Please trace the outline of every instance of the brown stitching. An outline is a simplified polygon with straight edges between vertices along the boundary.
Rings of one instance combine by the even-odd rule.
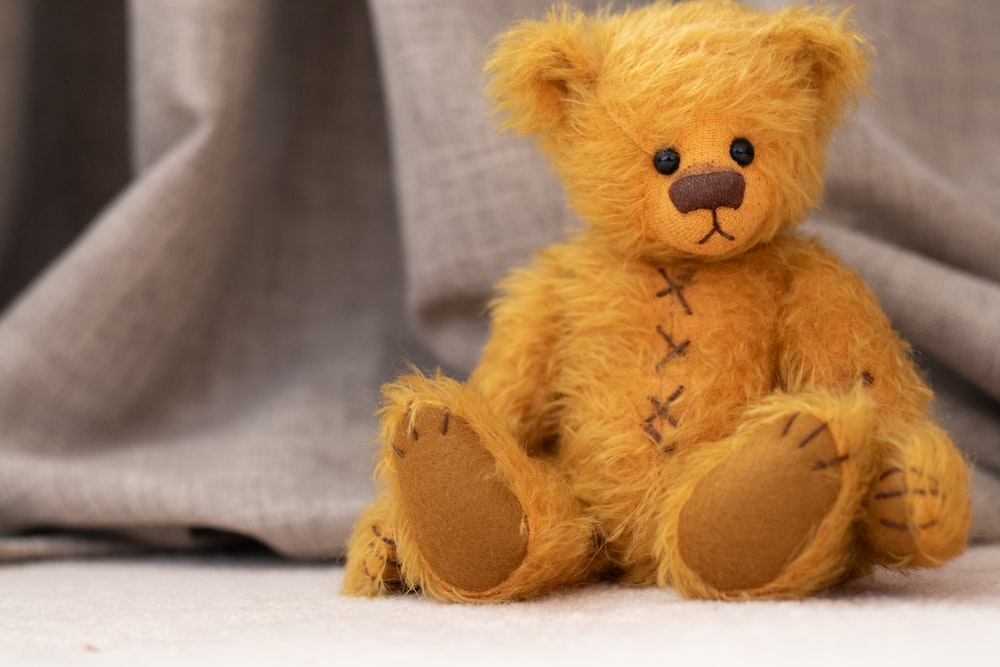
[[[652,396],[647,397],[653,407],[653,411],[644,421],[643,430],[652,437],[657,444],[662,444],[662,435],[652,424],[656,419],[664,420],[675,428],[678,426],[677,418],[671,414],[669,410],[671,405],[683,392],[685,388],[682,384],[669,396],[663,402]]]
[[[650,423],[646,422],[643,426],[643,431],[653,438],[654,442],[658,445],[662,444],[662,436],[656,428]]]
[[[392,539],[387,537],[377,529],[377,527],[373,525],[372,527],[372,531],[376,537],[389,546],[394,548],[397,544]]]
[[[652,413],[643,421],[642,430],[666,453],[673,452],[676,447],[673,441],[663,447],[664,440],[661,430],[664,421],[674,428],[678,428],[678,420],[670,411],[671,404],[684,392],[684,386],[680,384],[667,398],[662,401],[653,396],[648,397],[653,409]],[[657,271],[667,285],[655,293],[656,298],[673,297],[688,316],[693,312],[684,294],[684,288],[690,284],[694,272],[687,271],[673,278],[663,268],[657,267]],[[691,343],[690,339],[677,343],[662,325],[656,325],[656,332],[668,346],[667,354],[655,364],[655,372],[661,372],[664,366],[676,358],[685,356]]]
[[[878,481],[881,481],[894,474],[904,472],[904,468],[897,466],[895,466],[886,470],[878,477]],[[922,469],[911,466],[907,469],[912,473],[919,475],[925,475]],[[927,479],[934,485],[938,485],[938,481],[934,476],[927,475]]]
[[[407,406],[405,414],[405,419],[407,423],[409,430],[410,437],[414,440],[419,440],[419,435],[415,427],[412,422],[412,401]]]
[[[878,477],[878,481],[881,481],[894,474],[904,472],[902,468],[898,467],[894,467],[885,471]]]
[[[879,523],[883,526],[891,529],[908,531],[910,530],[910,526],[906,524],[892,521],[885,519],[879,519]],[[924,530],[936,526],[939,522],[938,518],[916,526],[917,530]]]
[[[448,408],[444,408],[441,429],[441,434],[446,435],[448,431],[449,426],[450,412]]]
[[[663,445],[663,441],[662,434],[650,423],[644,423],[643,430],[647,435],[649,435],[660,448],[663,453],[672,453],[676,448],[676,443],[671,442],[666,445]]]
[[[909,494],[921,496],[930,496],[935,497],[939,495],[939,491],[936,489],[929,490],[920,488],[914,489],[904,488],[880,492],[873,495],[872,498],[875,500],[881,500],[894,498],[904,496]]]
[[[800,442],[798,446],[800,449],[805,447],[806,445],[828,427],[827,423],[824,422],[818,427],[811,432],[804,440]]]
[[[649,402],[653,404],[653,414],[649,415],[645,420],[647,424],[651,424],[659,417],[668,421],[671,426],[677,427],[677,420],[674,416],[670,414],[670,404],[674,402],[684,391],[684,386],[680,385],[665,401],[660,401],[654,396],[648,396]]]
[[[691,340],[686,340],[678,344],[674,343],[671,336],[665,332],[662,326],[657,325],[656,330],[658,334],[662,337],[669,347],[669,351],[667,355],[656,364],[655,369],[658,372],[675,357],[681,357],[685,356],[687,349],[690,344]]]
[[[400,458],[405,458],[405,452],[400,449],[399,448],[395,442],[392,443],[392,448],[395,454]]]
[[[866,386],[873,386],[875,379],[873,375],[868,371],[864,371],[861,375],[862,380]]]
[[[713,228],[702,239],[697,242],[697,244],[701,245],[706,243],[717,233],[727,240],[734,241],[735,237],[723,230],[718,221],[717,214],[717,209],[712,209],[712,218]]]
[[[645,422],[650,423],[658,417],[665,419],[673,426],[677,427],[677,420],[669,412],[670,405],[684,392],[684,386],[679,386],[666,400],[662,402],[652,396],[647,397],[654,407],[654,413],[647,418]]]
[[[693,315],[692,310],[683,295],[683,290],[687,285],[690,279],[690,274],[681,277],[676,281],[672,280],[663,268],[657,268],[658,272],[667,284],[667,287],[656,292],[656,297],[661,298],[670,295],[675,296],[687,315]]]
[[[377,581],[377,577],[376,576],[371,574],[368,568],[367,563],[368,562],[363,562],[363,571],[366,576],[373,581]]]
[[[782,431],[781,436],[786,437],[792,426],[792,425],[800,413],[795,413],[788,421]]]
[[[851,458],[849,454],[844,454],[834,458],[824,461],[820,461],[815,464],[812,471],[819,471],[838,465]]]

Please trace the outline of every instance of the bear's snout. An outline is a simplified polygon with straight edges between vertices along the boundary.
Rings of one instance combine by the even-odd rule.
[[[713,210],[723,207],[737,209],[742,205],[745,188],[745,179],[740,173],[728,170],[681,177],[669,187],[669,198],[680,213],[687,213],[702,209]]]

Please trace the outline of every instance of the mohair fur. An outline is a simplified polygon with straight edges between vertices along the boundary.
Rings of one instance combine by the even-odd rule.
[[[413,371],[385,386],[377,470],[379,497],[359,520],[349,545],[345,593],[371,595],[417,590],[441,600],[482,602],[520,599],[610,576],[634,585],[673,586],[685,596],[723,599],[792,598],[810,594],[878,565],[896,568],[939,565],[963,551],[969,522],[968,469],[945,433],[926,416],[933,395],[920,378],[902,341],[863,282],[816,242],[790,232],[820,199],[826,140],[856,95],[864,92],[869,47],[844,14],[796,8],[766,14],[726,0],[694,0],[589,16],[562,6],[540,21],[525,21],[498,38],[487,66],[490,93],[508,129],[536,136],[587,227],[569,241],[540,251],[531,267],[516,270],[500,284],[492,309],[491,336],[478,367],[466,384]],[[465,471],[485,484],[497,480],[516,497],[521,514],[495,518],[521,521],[521,563],[483,591],[455,585],[456,572],[497,566],[459,560],[491,532],[477,523],[474,537],[455,530],[460,504],[415,519],[403,489],[448,498],[440,477],[413,478],[403,464],[406,450],[432,443],[443,451],[442,474],[460,474],[470,448],[485,449],[494,465]],[[740,203],[679,210],[671,184],[715,179],[720,173],[741,183]],[[653,168],[653,155],[667,147],[680,154],[680,169],[666,176]],[[739,166],[729,154],[736,138],[752,141],[754,161]],[[454,540],[454,553],[427,558],[429,541]],[[740,518],[746,507],[762,507],[765,514]],[[775,552],[761,535],[792,547]]]

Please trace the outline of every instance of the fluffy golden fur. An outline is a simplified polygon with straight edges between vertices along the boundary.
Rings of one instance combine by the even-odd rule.
[[[825,142],[844,105],[863,89],[866,42],[846,28],[846,15],[836,19],[796,7],[768,15],[726,2],[663,3],[592,19],[565,7],[553,10],[546,21],[527,21],[499,38],[486,70],[494,76],[489,88],[508,129],[538,135],[541,148],[549,155],[578,212],[607,243],[629,255],[667,259],[691,252],[659,239],[647,207],[651,195],[649,157],[658,148],[700,141],[704,126],[721,119],[725,129],[734,128],[753,138],[760,156],[755,168],[771,189],[770,215],[759,230],[715,257],[725,258],[771,238],[780,230],[801,221],[820,196]],[[709,152],[706,159],[729,159]]]
[[[932,396],[914,369],[909,353],[863,282],[820,245],[789,232],[819,199],[826,141],[846,106],[864,89],[868,46],[844,16],[796,8],[767,14],[725,0],[698,0],[588,16],[564,7],[499,36],[488,64],[490,92],[509,129],[537,136],[587,227],[570,241],[541,251],[532,266],[513,272],[501,285],[492,309],[491,337],[476,371],[465,384],[413,372],[385,386],[377,477],[380,496],[362,516],[349,545],[346,593],[372,595],[418,589],[444,601],[519,600],[608,575],[630,584],[674,586],[685,596],[728,599],[800,597],[879,565],[897,568],[939,565],[963,551],[969,522],[968,469],[948,438],[926,415]],[[511,501],[490,505],[449,496],[468,476]],[[442,452],[439,470],[421,471],[404,457],[420,446]],[[653,166],[665,149],[678,159],[672,170]],[[737,161],[737,141],[752,143],[752,159]]]

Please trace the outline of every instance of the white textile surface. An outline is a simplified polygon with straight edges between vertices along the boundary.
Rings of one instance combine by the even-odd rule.
[[[0,568],[0,665],[190,665],[194,664],[263,665],[526,665],[625,665],[637,662],[676,665],[977,665],[998,664],[996,633],[1000,626],[1000,545],[979,546],[939,571],[923,571],[907,576],[884,572],[822,597],[796,602],[719,603],[681,600],[673,591],[594,586],[530,602],[483,607],[441,604],[416,596],[375,600],[347,598],[336,594],[344,572],[341,567],[298,564],[267,559],[175,558],[37,562]]]

